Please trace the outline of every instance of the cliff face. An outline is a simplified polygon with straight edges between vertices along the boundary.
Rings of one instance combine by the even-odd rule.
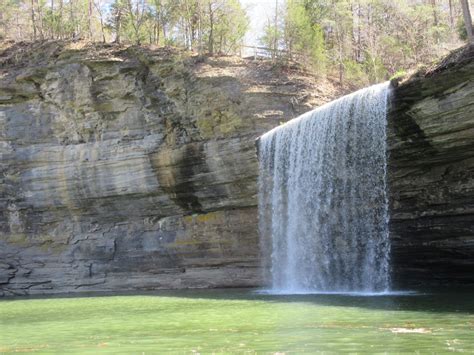
[[[391,212],[392,266],[395,285],[403,286],[457,283],[461,284],[474,283],[474,45],[448,57],[436,68],[425,74],[412,78],[394,89],[388,118],[389,128],[389,184],[391,199]]]
[[[25,48],[20,45],[6,50],[0,56],[2,70],[0,78],[0,171],[2,182],[0,189],[0,295],[82,291],[196,287],[225,287],[254,286],[260,284],[256,199],[257,163],[254,138],[278,124],[330,99],[335,93],[323,93],[311,83],[311,79],[297,71],[275,74],[268,65],[233,58],[201,59],[167,49],[122,48],[109,46],[74,49],[67,44],[47,43]]]
[[[70,44],[48,43],[31,47],[11,47],[0,54],[0,295],[167,288],[256,286],[261,284],[256,203],[258,166],[254,142],[256,137],[275,126],[339,95],[328,83],[322,92],[307,75],[294,71],[276,73],[265,63],[229,58],[203,59],[167,49],[122,48],[112,46],[72,48]],[[447,60],[430,73],[412,78],[393,90],[389,115],[389,180],[391,207],[392,265],[395,284],[401,287],[430,283],[474,282],[474,64],[472,48]]]

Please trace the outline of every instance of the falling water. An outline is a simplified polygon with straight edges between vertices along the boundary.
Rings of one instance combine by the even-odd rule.
[[[389,287],[389,262],[388,207],[386,181],[386,113],[389,84],[385,83],[361,90],[320,107],[272,130],[260,137],[259,142],[260,177],[259,182],[259,207],[260,231],[264,249],[268,250],[267,266],[271,273],[272,291],[288,293],[314,292],[386,292]]]

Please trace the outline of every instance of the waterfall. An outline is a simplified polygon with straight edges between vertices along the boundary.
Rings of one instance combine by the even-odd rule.
[[[294,293],[315,292],[384,292],[389,290],[389,261],[388,208],[386,174],[386,114],[389,82],[360,90],[316,109],[275,128],[259,138],[259,225],[263,249],[266,253],[266,267],[271,273],[272,292]]]

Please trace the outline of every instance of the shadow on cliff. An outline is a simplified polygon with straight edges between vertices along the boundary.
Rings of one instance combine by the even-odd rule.
[[[423,293],[416,293],[404,295],[371,296],[333,295],[314,294],[310,295],[276,295],[262,294],[255,290],[249,289],[188,289],[186,290],[164,290],[137,292],[89,292],[77,294],[62,294],[42,296],[32,296],[0,298],[0,302],[5,301],[45,298],[75,298],[98,297],[130,296],[175,298],[232,301],[246,301],[280,303],[305,303],[317,306],[340,307],[352,307],[377,310],[421,312],[452,313],[474,314],[474,289],[464,289],[436,290]]]

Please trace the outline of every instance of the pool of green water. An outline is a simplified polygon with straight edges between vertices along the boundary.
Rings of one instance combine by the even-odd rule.
[[[393,353],[420,352],[425,353],[474,352],[474,293],[469,291],[446,293],[433,293],[421,295],[364,297],[335,295],[274,296],[260,294],[247,290],[203,290],[197,291],[161,292],[122,296],[97,295],[32,299],[21,298],[0,300],[0,353],[29,352],[44,353],[121,354],[204,353],[278,353],[326,352]]]

